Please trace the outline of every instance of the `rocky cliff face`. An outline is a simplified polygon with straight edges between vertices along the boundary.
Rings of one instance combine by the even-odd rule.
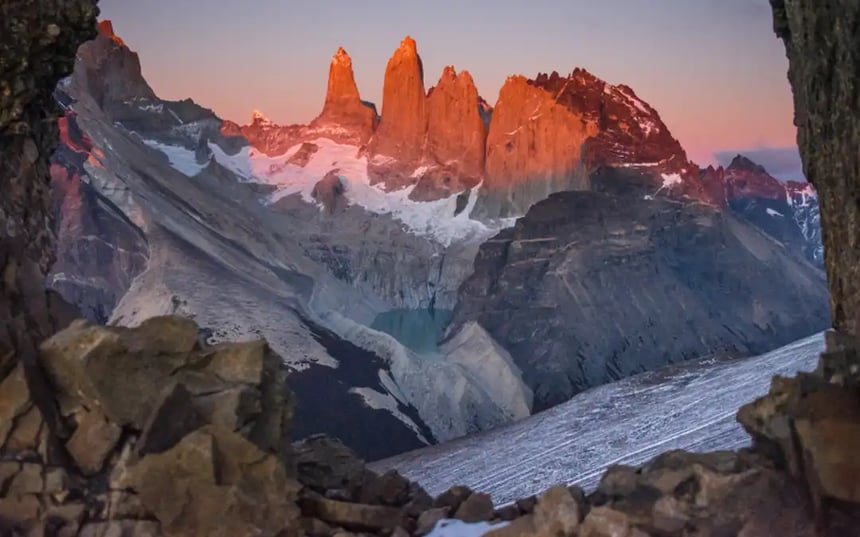
[[[462,71],[458,74],[453,67],[448,66],[444,70],[436,86],[430,88],[427,98],[427,113],[428,121],[426,139],[428,157],[442,164],[453,162],[455,166],[459,166],[457,173],[474,178],[480,177],[483,169],[486,127],[480,113],[478,92],[469,71]]]
[[[330,64],[326,95],[322,112],[308,125],[278,125],[268,119],[262,112],[254,111],[250,123],[240,126],[228,121],[223,122],[221,133],[227,136],[241,136],[257,150],[272,157],[280,156],[296,145],[309,142],[320,137],[328,138],[339,143],[363,147],[369,141],[377,127],[378,121],[376,109],[373,104],[361,100],[359,90],[355,82],[352,61],[348,53],[341,47],[335,53]]]
[[[163,101],[158,98],[142,75],[140,60],[136,52],[130,49],[114,32],[110,21],[101,21],[98,37],[80,46],[73,75],[64,81],[57,87],[55,96],[65,110],[72,108],[73,101],[84,96],[113,121],[120,123],[127,128],[145,137],[148,131],[168,129],[195,122],[208,122],[206,128],[216,134],[221,124],[212,111],[199,106],[190,99],[172,102]]]
[[[667,195],[702,197],[698,179],[681,146],[673,137],[654,109],[636,96],[632,89],[624,85],[613,86],[582,69],[577,69],[565,78],[554,72],[549,75],[541,74],[532,80],[521,77],[511,77],[506,81],[493,112],[487,144],[486,177],[481,189],[481,197],[473,214],[482,220],[524,215],[530,206],[554,192],[566,190],[587,190],[591,188],[590,175],[602,167],[629,168],[651,178],[652,190]]]
[[[445,68],[437,84],[425,94],[423,66],[414,40],[407,37],[389,61],[385,77],[382,116],[370,148],[370,161],[369,170],[372,180],[391,191],[416,185],[410,193],[410,200],[431,201],[457,194],[478,184],[482,177],[487,126],[480,111],[480,97],[470,74],[466,70],[458,74],[452,66]]]
[[[339,48],[331,61],[325,102],[322,113],[311,123],[310,127],[315,130],[332,130],[331,134],[336,140],[357,145],[364,145],[370,139],[376,126],[377,119],[375,110],[364,103],[361,99],[354,78],[351,58],[343,48]]]
[[[556,102],[555,96],[522,77],[509,77],[499,94],[499,100],[494,108],[487,139],[486,160],[486,179],[481,189],[481,196],[473,213],[478,218],[496,218],[523,215],[531,204],[553,192],[565,189],[585,190],[589,187],[587,172],[580,168],[585,140],[598,133],[598,126],[578,113]]]
[[[797,223],[806,242],[805,246],[807,255],[811,259],[819,266],[824,266],[824,252],[818,195],[814,187],[809,183],[789,181],[785,184],[790,206],[793,210],[794,218]]]
[[[60,146],[52,157],[51,175],[58,226],[57,260],[49,276],[49,285],[78,307],[91,321],[106,322],[115,306],[146,266],[148,255],[145,218],[122,180],[104,168],[104,151],[94,146],[74,108],[86,109],[81,100],[104,113],[104,121],[119,122],[145,138],[151,131],[166,130],[196,121],[208,124],[200,130],[217,128],[214,115],[189,100],[171,103],[160,101],[142,76],[138,56],[114,33],[110,21],[102,21],[98,36],[80,47],[72,76],[62,82],[55,92],[56,99],[67,112],[60,120]]]
[[[678,141],[673,137],[655,109],[640,99],[631,88],[622,84],[616,86],[609,84],[583,69],[575,69],[568,77],[562,77],[557,73],[539,75],[532,84],[556,96],[559,103],[582,116],[599,127],[600,131],[588,145],[585,158],[590,165],[601,165],[656,169],[664,173],[680,172],[688,166],[686,154]]]
[[[383,89],[383,101],[380,123],[371,147],[371,154],[392,158],[409,163],[421,161],[427,117],[425,107],[425,93],[423,64],[418,54],[416,42],[411,37],[406,37],[390,59],[386,67]]]
[[[315,185],[316,198],[327,208],[322,211],[295,197],[285,198],[271,207],[274,212],[288,215],[305,223],[302,229],[293,229],[293,235],[310,257],[324,266],[339,279],[381,299],[389,308],[403,310],[453,309],[460,283],[470,274],[478,243],[453,244],[444,247],[422,238],[416,238],[388,218],[370,218],[362,209],[349,205],[345,192],[349,187],[333,173]]]
[[[860,188],[856,180],[860,173],[860,162],[854,149],[860,140],[860,110],[857,106],[860,80],[860,65],[856,43],[856,26],[860,12],[851,2],[826,2],[822,4],[799,0],[772,0],[775,32],[784,41],[790,64],[788,76],[793,88],[798,141],[804,161],[804,171],[807,178],[818,190],[821,207],[825,255],[835,329],[860,335],[860,252],[856,247],[860,230]],[[824,77],[833,83],[820,87],[816,81]]]
[[[736,155],[726,169],[726,197],[730,200],[753,197],[762,199],[781,200],[786,197],[786,188],[775,178],[769,175],[764,167],[741,155]]]
[[[710,166],[700,171],[701,182],[710,202],[720,208],[730,210],[791,248],[800,252],[815,265],[823,266],[823,252],[821,240],[816,190],[808,183],[782,182],[772,176],[761,166],[738,154],[726,168]]]
[[[303,125],[295,125],[283,126],[275,124],[259,111],[255,111],[252,115],[250,123],[240,127],[226,120],[221,131],[230,134],[238,133],[252,145],[256,150],[271,156],[283,155],[288,149],[303,141],[307,127]]]
[[[101,21],[98,26],[100,38],[87,43],[79,49],[82,64],[90,67],[86,70],[80,69],[75,73],[74,82],[84,89],[102,106],[108,107],[132,99],[155,99],[155,94],[142,75],[140,60],[137,54],[127,47],[123,41],[115,34],[111,21]]]
[[[452,195],[474,186],[479,182],[483,173],[487,127],[481,115],[478,91],[468,70],[459,73],[451,66],[445,68],[437,84],[428,91],[426,102],[427,125],[425,143],[425,159],[436,165],[421,174],[412,198],[431,200]]]
[[[531,208],[525,217],[482,245],[475,262],[475,273],[463,284],[449,333],[454,334],[468,319],[478,321],[511,355],[535,394],[535,410],[561,403],[579,391],[642,371],[721,350],[744,354],[755,354],[826,328],[828,322],[824,276],[815,268],[750,225],[706,205],[675,202],[660,198],[592,192],[568,192],[553,195]]]
[[[94,36],[97,9],[91,0],[74,1],[20,1],[0,4],[0,65],[4,66],[0,86],[0,188],[0,267],[6,276],[0,284],[0,376],[4,377],[22,360],[31,358],[35,341],[53,332],[61,322],[55,310],[57,295],[45,294],[43,280],[55,257],[48,166],[48,158],[56,146],[58,134],[56,122],[59,112],[53,98],[53,89],[60,78],[71,72],[77,47],[82,42]]]
[[[48,277],[48,285],[77,307],[85,317],[95,322],[107,322],[114,307],[129,288],[134,278],[144,270],[148,255],[145,235],[125,214],[91,184],[87,166],[98,165],[92,154],[94,149],[90,140],[81,130],[74,112],[70,111],[59,120],[60,132],[60,145],[51,158],[51,180],[54,202],[54,213],[57,217],[57,258]]]

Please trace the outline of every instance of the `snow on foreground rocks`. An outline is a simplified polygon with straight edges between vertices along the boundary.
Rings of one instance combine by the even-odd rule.
[[[463,522],[455,519],[444,519],[439,521],[432,531],[426,537],[482,537],[491,531],[505,526],[505,523],[494,525],[486,522],[470,523]]]

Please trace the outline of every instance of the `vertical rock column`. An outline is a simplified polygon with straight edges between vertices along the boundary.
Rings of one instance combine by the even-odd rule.
[[[21,349],[34,349],[34,342],[56,330],[57,315],[53,312],[54,300],[45,291],[44,279],[54,259],[54,240],[50,207],[49,166],[48,160],[56,145],[58,137],[56,123],[59,112],[53,98],[53,92],[59,80],[71,72],[78,45],[96,36],[96,18],[98,11],[93,0],[18,0],[0,3],[0,156],[0,289],[0,379],[15,368]]]
[[[417,161],[422,157],[426,124],[424,75],[422,60],[418,54],[416,42],[410,37],[406,37],[390,59],[386,68],[383,91],[383,101],[380,123],[375,135],[371,153],[397,158],[402,161]]]
[[[791,474],[805,489],[814,506],[821,535],[856,535],[860,524],[860,464],[860,356],[860,232],[860,4],[852,0],[771,0],[776,34],[784,41],[790,66],[788,75],[793,89],[798,140],[806,176],[819,192],[826,264],[831,296],[831,307],[835,331],[828,334],[827,347],[814,374],[800,373],[794,378],[775,377],[768,395],[740,409],[738,419],[753,438],[754,448]]]
[[[480,105],[478,91],[469,72],[464,70],[458,74],[451,65],[444,69],[437,85],[429,92],[426,102],[428,122],[426,140],[426,151],[429,158],[441,164],[452,162],[457,163],[460,174],[476,178],[480,177],[483,171],[487,128],[480,114]]]
[[[351,58],[343,48],[339,48],[333,57],[330,66],[326,97],[323,110],[310,126],[318,128],[329,126],[339,127],[348,131],[338,139],[347,142],[365,144],[370,138],[376,125],[376,115],[373,109],[362,102],[358,88],[355,82]]]
[[[79,44],[95,36],[98,11],[93,0],[14,0],[0,2],[0,455],[4,485],[0,500],[0,533],[4,533],[7,515],[25,518],[34,517],[40,508],[30,497],[24,499],[23,490],[46,494],[58,492],[56,484],[64,476],[61,469],[46,466],[57,459],[56,441],[60,426],[51,392],[36,363],[36,347],[39,341],[58,329],[62,321],[57,296],[45,292],[45,277],[54,259],[54,237],[50,206],[49,159],[58,142],[57,120],[59,113],[52,94],[59,80],[71,72]],[[16,460],[33,460],[38,457],[47,465],[19,464]]]
[[[844,334],[860,335],[860,215],[860,4],[852,0],[772,0],[775,32],[784,42],[790,65],[788,75],[794,93],[795,121],[806,176],[819,192],[825,250],[825,261],[829,281],[834,328]]]

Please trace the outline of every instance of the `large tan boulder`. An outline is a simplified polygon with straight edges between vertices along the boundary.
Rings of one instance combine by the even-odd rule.
[[[286,373],[277,356],[261,341],[222,344],[202,349],[198,343],[198,328],[191,320],[169,316],[149,319],[136,328],[106,327],[79,321],[44,342],[41,347],[41,362],[56,390],[62,413],[78,425],[83,424],[88,431],[99,420],[89,417],[93,411],[102,414],[114,424],[139,432],[152,429],[154,416],[164,404],[165,390],[172,386],[181,385],[200,420],[188,418],[187,430],[173,431],[170,446],[192,429],[194,424],[212,423],[241,433],[265,451],[285,456],[289,445],[288,430],[292,411],[286,388]],[[73,443],[79,451],[85,451],[79,434]],[[169,409],[171,415],[176,416],[176,411]],[[183,407],[174,401],[172,406]]]
[[[212,537],[233,537],[275,535],[295,527],[299,512],[295,502],[300,485],[287,477],[286,470],[278,458],[266,453],[237,433],[211,424],[191,433],[170,449],[162,453],[147,455],[129,468],[126,484],[137,491],[144,506],[158,519],[167,535],[174,537],[205,535]]]

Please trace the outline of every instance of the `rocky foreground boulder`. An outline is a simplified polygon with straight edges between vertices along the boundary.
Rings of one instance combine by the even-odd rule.
[[[80,44],[96,35],[95,20],[98,12],[91,0],[22,0],[0,3],[0,193],[0,271],[4,276],[0,280],[0,372],[5,373],[12,365],[12,351],[17,348],[32,348],[36,342],[56,330],[62,309],[56,296],[44,291],[44,277],[56,257],[50,207],[49,159],[58,138],[56,119],[59,115],[52,95],[59,79],[72,71],[76,50]]]
[[[0,527],[30,535],[236,535],[273,534],[293,525],[299,514],[294,502],[300,487],[293,479],[287,432],[291,413],[281,361],[261,342],[200,347],[196,324],[178,317],[152,318],[134,329],[100,327],[79,320],[42,344],[37,363],[51,390],[45,393],[32,393],[25,377],[24,364],[20,363],[0,382],[0,438],[3,457],[0,467],[3,497],[0,501]]]
[[[740,410],[741,420],[756,440],[752,450],[703,454],[667,452],[640,468],[610,467],[595,491],[587,495],[578,486],[559,486],[511,505],[494,506],[490,496],[457,486],[435,498],[394,471],[378,476],[341,443],[318,435],[291,446],[288,437],[293,405],[282,361],[261,341],[204,346],[194,322],[178,317],[156,317],[135,328],[107,327],[77,321],[41,344],[36,364],[49,390],[32,392],[20,361],[0,383],[0,527],[10,535],[284,536],[293,535],[423,535],[457,521],[483,525],[493,535],[645,536],[650,535],[774,535],[817,535],[815,512],[849,532],[860,520],[851,506],[860,505],[856,477],[860,473],[853,450],[860,444],[860,413],[849,411],[860,386],[856,351],[846,350],[825,355],[818,374],[776,380],[771,395]]]
[[[41,344],[36,365],[48,389],[38,394],[31,390],[21,361],[0,381],[0,535],[117,536],[274,536],[342,534],[346,530],[402,535],[416,532],[420,516],[434,508],[434,501],[421,487],[392,472],[378,477],[352,452],[338,442],[316,435],[292,447],[287,437],[293,406],[282,361],[261,341],[204,346],[199,342],[200,330],[191,320],[171,316],[151,318],[135,328],[105,327],[78,320]],[[492,503],[485,496],[482,506],[435,511],[445,516],[458,514],[472,520],[492,518]]]

